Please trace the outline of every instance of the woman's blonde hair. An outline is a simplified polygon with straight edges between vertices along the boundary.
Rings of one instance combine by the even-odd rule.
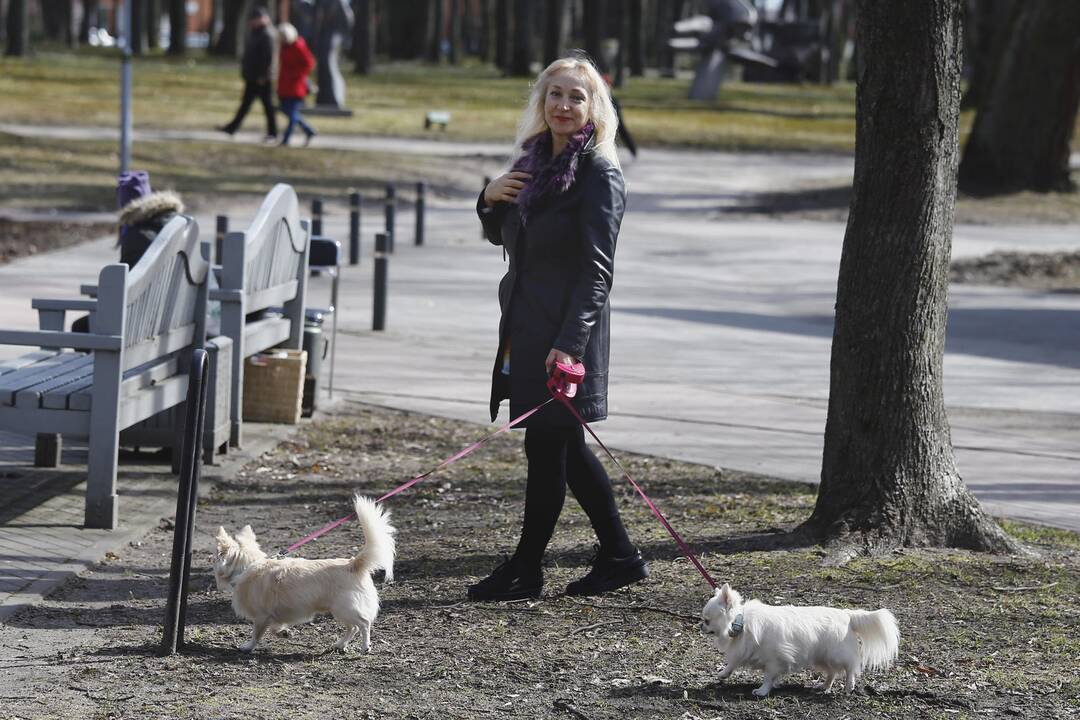
[[[278,25],[278,32],[284,45],[291,45],[296,42],[298,36],[298,32],[295,26],[288,22],[284,22]]]
[[[518,125],[511,165],[522,155],[524,144],[533,137],[549,130],[544,114],[545,103],[548,87],[556,74],[566,71],[575,74],[582,82],[588,94],[589,111],[588,118],[594,125],[594,136],[593,151],[612,162],[616,167],[620,167],[615,145],[618,121],[608,86],[588,56],[582,53],[561,58],[553,62],[541,72],[531,89],[526,108]]]

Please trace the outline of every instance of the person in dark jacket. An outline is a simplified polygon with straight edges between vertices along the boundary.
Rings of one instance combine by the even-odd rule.
[[[254,100],[258,97],[265,111],[267,127],[266,142],[276,141],[277,129],[273,100],[273,72],[275,48],[275,40],[268,12],[263,8],[256,8],[251,13],[249,20],[249,31],[241,61],[241,72],[244,82],[244,91],[240,105],[233,120],[218,129],[231,136],[239,129]]]
[[[573,57],[555,61],[541,73],[531,93],[515,146],[517,153],[511,171],[493,180],[483,191],[477,207],[488,240],[505,248],[510,266],[498,289],[501,309],[498,350],[492,373],[490,409],[494,421],[501,401],[509,397],[511,417],[516,417],[551,397],[545,385],[555,362],[583,362],[586,377],[572,402],[587,423],[607,417],[609,322],[614,253],[625,204],[624,183],[615,149],[617,122],[607,86],[588,59]],[[567,484],[587,514],[600,544],[590,572],[565,588],[569,595],[593,595],[622,587],[647,576],[647,566],[627,534],[616,507],[609,477],[585,443],[583,428],[564,406],[556,401],[526,420],[525,447],[528,465],[524,519],[520,541],[512,557],[468,590],[473,600],[504,600],[539,596],[543,587],[542,558],[560,514]]]
[[[308,75],[315,66],[315,60],[304,39],[291,23],[280,23],[278,32],[281,42],[277,88],[281,110],[288,118],[288,124],[281,139],[281,145],[287,145],[294,128],[298,123],[305,134],[305,147],[317,133],[304,119],[301,112],[303,107],[304,99],[308,93]]]

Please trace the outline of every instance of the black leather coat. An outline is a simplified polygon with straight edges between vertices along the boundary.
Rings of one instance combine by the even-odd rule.
[[[522,226],[516,204],[499,203],[488,211],[481,195],[477,208],[488,240],[505,248],[510,267],[499,285],[499,299],[502,313],[499,330],[500,342],[493,369],[490,403],[492,421],[496,418],[501,400],[510,397],[510,415],[514,418],[550,397],[546,384],[545,358],[553,347],[582,360],[587,374],[572,403],[588,422],[606,419],[610,320],[609,294],[612,284],[616,243],[625,205],[625,188],[621,171],[600,155],[586,151],[581,155],[574,181],[566,192],[540,199],[532,208],[527,226]],[[574,425],[577,421],[559,403],[552,403],[522,424],[529,427]],[[503,352],[509,340],[511,375],[502,374]]]

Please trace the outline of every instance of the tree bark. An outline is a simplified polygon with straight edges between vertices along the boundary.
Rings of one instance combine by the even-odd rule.
[[[584,3],[583,24],[585,50],[599,70],[604,73],[607,69],[605,59],[603,55],[603,43],[605,35],[607,9],[605,0],[590,0]]]
[[[127,0],[131,5],[131,25],[127,30],[130,35],[128,42],[134,55],[142,55],[146,52],[147,46],[146,22],[147,0]]]
[[[495,66],[502,70],[508,70],[510,59],[510,51],[512,27],[510,12],[510,0],[495,0],[495,21],[494,25],[495,41]]]
[[[457,65],[460,61],[462,38],[462,30],[461,5],[460,0],[450,0],[450,8],[448,20],[448,37],[449,53],[448,60],[451,65]]]
[[[970,82],[962,100],[962,108],[977,108],[986,96],[1015,24],[1020,6],[1017,0],[968,0],[965,30],[965,42],[971,73]]]
[[[181,56],[186,53],[187,21],[186,0],[168,0],[168,10],[170,25],[170,30],[168,54],[172,56]]]
[[[149,49],[159,49],[161,46],[160,30],[161,8],[160,0],[146,0],[146,20],[145,22],[147,45]]]
[[[992,551],[1014,551],[1016,545],[989,519],[962,482],[955,464],[941,386],[958,145],[961,58],[960,15],[957,0],[908,0],[902,3],[858,0],[856,33],[865,62],[858,80],[854,187],[839,273],[831,362],[831,382],[820,487],[814,512],[802,529],[819,537],[850,542],[861,551],[880,552],[899,546],[949,546]]]
[[[374,68],[374,51],[375,39],[373,9],[374,0],[355,0],[354,11],[355,22],[354,27],[353,47],[355,60],[354,69],[355,74],[366,75],[371,73]]]
[[[28,55],[29,48],[28,0],[9,0],[7,13],[6,24],[7,43],[5,55],[15,57],[22,57]]]
[[[562,52],[565,33],[566,0],[549,0],[546,4],[544,46],[544,52],[543,59],[545,66],[559,58]]]
[[[961,190],[972,194],[987,195],[1032,190],[1042,192],[1075,190],[1069,168],[1070,143],[1074,132],[1080,98],[1080,3],[1073,0],[1029,0],[1018,4],[1016,20],[979,108],[965,150],[959,178]]]
[[[517,76],[531,76],[532,48],[532,27],[529,21],[531,16],[532,4],[531,0],[514,0],[513,45],[510,74]]]
[[[644,69],[645,65],[642,20],[643,12],[642,0],[627,0],[626,9],[628,25],[627,32],[627,42],[626,55],[629,72],[632,77],[640,77],[644,75]]]

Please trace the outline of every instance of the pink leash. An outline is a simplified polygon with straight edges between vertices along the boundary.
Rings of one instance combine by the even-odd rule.
[[[435,467],[417,476],[379,497],[376,502],[382,502],[406,490],[426,478],[471,453],[496,436],[512,428],[540,410],[556,398],[552,397],[530,410],[524,413],[485,437],[448,458]],[[278,557],[286,555],[356,517],[354,513],[329,524],[300,540],[279,553]]]
[[[644,501],[655,516],[676,542],[682,552],[692,563],[710,586],[715,589],[717,585],[683,539],[671,525],[662,513],[596,434],[573,406],[567,394],[557,389],[552,389],[554,397],[559,400],[600,446],[619,469]]]

